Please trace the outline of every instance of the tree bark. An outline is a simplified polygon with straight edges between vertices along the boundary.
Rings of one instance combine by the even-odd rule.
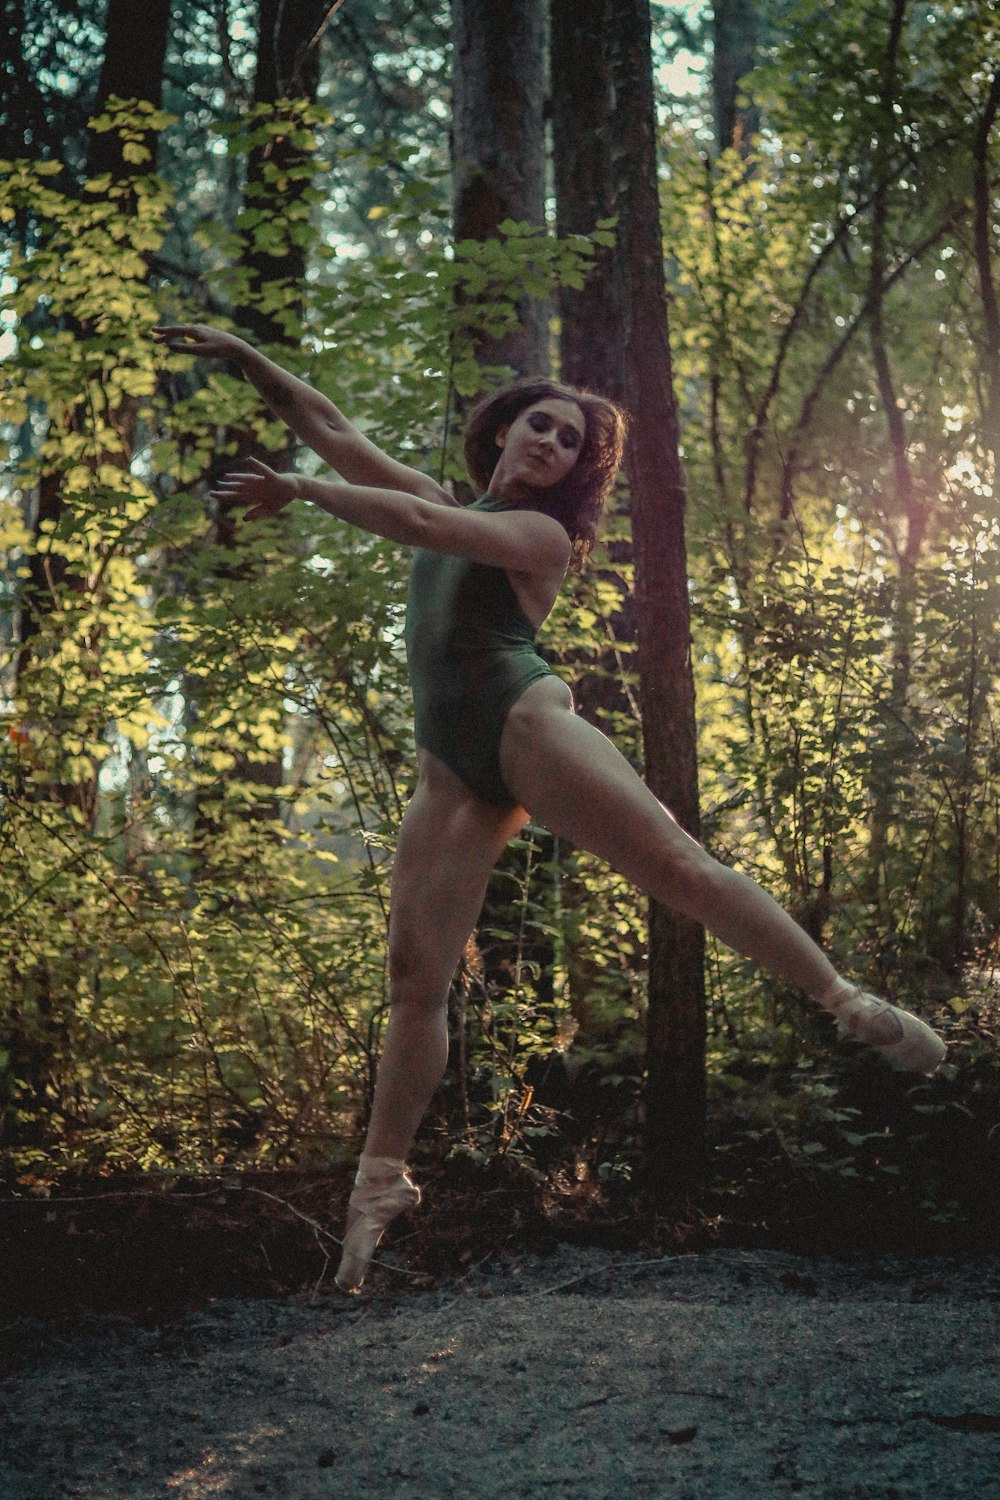
[[[536,0],[452,0],[453,84],[454,237],[457,243],[466,238],[481,241],[495,237],[506,219],[540,225],[544,223],[545,169],[544,100],[544,7]],[[476,355],[482,365],[508,365],[521,374],[545,373],[549,365],[547,307],[526,296],[518,301],[519,327],[506,337],[483,336]]]
[[[109,0],[103,61],[93,112],[100,115],[111,97],[142,100],[159,107],[162,102],[162,76],[170,23],[170,0],[151,0],[143,13],[141,43],[137,31],[137,19],[133,0]],[[56,591],[68,581],[65,559],[34,546],[28,564],[30,572],[19,613],[15,680],[19,683],[31,661],[32,643],[55,604]],[[121,137],[115,132],[89,133],[84,176],[90,179],[108,171],[114,177],[131,174],[137,168],[123,159]],[[33,525],[37,544],[43,524],[58,523],[63,513],[63,473],[59,470],[42,470]],[[128,411],[119,411],[117,425],[130,436],[134,428],[134,402]],[[152,132],[144,140],[152,162],[146,170],[155,169],[156,137]],[[65,421],[70,431],[79,431],[80,410],[69,413]],[[127,463],[131,454],[106,456],[107,461]]]
[[[253,103],[267,111],[253,122],[288,120],[288,134],[269,135],[266,144],[254,145],[249,156],[243,207],[253,226],[243,232],[239,265],[247,274],[245,297],[233,308],[234,321],[259,344],[297,347],[298,340],[287,332],[286,319],[301,320],[308,237],[295,231],[308,225],[307,195],[312,181],[312,155],[293,139],[298,124],[289,102],[304,99],[314,104],[320,78],[319,43],[330,7],[327,0],[259,0],[258,44]],[[233,779],[270,790],[245,808],[246,820],[273,820],[281,811],[277,791],[284,777],[281,755],[262,761],[252,755],[252,746],[237,751]],[[225,468],[241,465],[249,456],[275,463],[275,453],[259,448],[250,432],[236,432],[237,453],[226,458]],[[236,549],[236,511],[220,503],[215,512],[215,540],[223,549]],[[267,288],[284,286],[283,310],[265,310],[260,303]],[[246,576],[245,566],[221,566],[218,576],[233,579]],[[283,227],[279,242],[258,233],[277,219]],[[199,825],[206,826],[204,810],[199,808]]]
[[[629,311],[625,349],[626,403],[633,420],[626,463],[631,493],[640,688],[646,781],[688,832],[697,837],[700,829],[690,622],[684,524],[686,492],[679,452],[678,414],[673,387],[660,222],[649,0],[629,0],[619,8],[619,120],[629,136],[633,169],[625,180],[619,232],[620,262]],[[698,1189],[704,1176],[705,1090],[704,934],[701,926],[651,903],[650,920],[648,1055],[646,1147],[648,1182],[658,1197],[675,1196]]]
[[[557,179],[570,201],[560,209],[565,227],[591,229],[610,203],[618,221],[615,248],[582,293],[563,302],[564,346],[573,377],[623,401],[633,419],[626,460],[631,502],[639,676],[646,781],[690,833],[699,834],[699,811],[684,518],[686,501],[672,374],[659,205],[649,0],[628,0],[610,7],[603,0],[553,1],[553,95],[566,86],[567,98],[553,103]],[[705,1089],[704,930],[653,903],[650,909],[645,1170],[648,1186],[658,1199],[675,1200],[698,1191],[705,1168]],[[588,150],[608,162],[598,173],[591,223],[584,222],[580,183]],[[593,140],[577,145],[573,109],[595,114]],[[590,110],[582,105],[588,84],[581,57],[592,74]]]
[[[551,116],[558,236],[592,234],[599,221],[613,218],[618,210],[618,191],[631,165],[615,130],[617,92],[615,63],[616,11],[614,0],[550,0],[551,50]],[[624,288],[616,270],[616,253],[613,247],[599,247],[583,288],[560,287],[558,298],[560,321],[560,375],[567,383],[591,388],[615,400],[624,398],[624,372],[620,356]]]
[[[591,235],[599,223],[617,217],[620,186],[632,168],[616,125],[616,4],[611,0],[550,0],[550,79],[552,148],[558,236]],[[617,268],[617,246],[599,246],[582,288],[562,287],[558,291],[560,379],[625,403],[625,374],[622,341],[626,313],[624,281]],[[636,640],[635,602],[622,580],[632,563],[632,540],[624,536],[607,545],[610,566],[601,573],[616,585],[621,603],[607,626],[612,643],[581,673],[573,687],[577,713],[604,730],[615,716],[626,717],[635,711],[622,684],[615,642]],[[594,1007],[591,999],[597,975],[587,951],[572,951],[568,965],[568,992],[579,1044],[585,1047],[608,1042],[608,1025],[604,1006]],[[587,898],[571,879],[564,885],[565,906],[571,910]]]
[[[894,0],[880,90],[881,121],[874,161],[876,180],[873,202],[868,297],[869,336],[878,390],[884,411],[892,465],[895,507],[905,520],[906,530],[899,556],[899,574],[893,618],[890,692],[885,714],[883,737],[872,764],[868,888],[869,898],[878,903],[882,892],[882,880],[896,798],[897,765],[905,747],[899,744],[899,726],[905,723],[911,683],[916,601],[916,571],[928,521],[928,505],[916,492],[905,426],[889,356],[884,317],[884,296],[888,258],[888,194],[892,171],[892,143],[895,131],[894,105],[908,0]],[[880,929],[885,914],[879,913]]]
[[[315,102],[319,81],[319,44],[322,23],[329,8],[327,0],[300,0],[294,5],[282,0],[260,0],[257,61],[253,105],[271,107],[274,120],[282,118],[281,100],[304,99]],[[288,224],[309,188],[308,154],[290,140],[292,119],[288,136],[273,137],[250,152],[244,196],[244,210],[282,217]],[[288,342],[278,315],[260,309],[260,293],[267,284],[284,281],[292,288],[302,285],[306,264],[306,246],[289,237],[277,250],[260,243],[252,230],[244,234],[240,265],[249,271],[249,296],[233,311],[236,321],[262,343]],[[272,181],[277,175],[283,181],[279,196]]]
[[[111,97],[142,100],[161,107],[163,70],[171,16],[171,0],[145,0],[138,15],[135,0],[109,0],[106,17],[106,39],[95,109],[99,113]],[[114,131],[91,135],[87,161],[88,174],[92,176],[106,172],[118,177],[134,170],[122,157],[122,140]],[[155,136],[151,132],[145,139],[146,148],[155,156]]]
[[[993,490],[995,499],[1000,492],[997,470],[1000,465],[1000,313],[992,266],[993,261],[991,212],[992,206],[989,161],[989,142],[1000,104],[1000,71],[994,74],[985,107],[976,131],[973,153],[974,223],[974,248],[983,312],[984,334],[984,360],[986,395],[983,418],[986,444],[993,458]]]
[[[453,170],[453,231],[455,243],[496,239],[505,220],[541,225],[545,224],[545,10],[538,0],[452,0]],[[507,336],[480,335],[475,350],[476,363],[485,368],[505,365],[519,375],[546,374],[549,368],[549,307],[525,295],[516,302],[518,326]],[[517,920],[512,915],[510,891],[523,889],[532,879],[532,864],[546,863],[554,856],[552,839],[538,835],[538,857],[522,846],[511,847],[501,865],[509,880],[490,884],[480,923],[485,931],[517,930]],[[509,988],[519,957],[515,946],[496,940],[483,948],[484,985],[500,991]],[[541,972],[550,972],[555,953],[547,939],[540,939],[536,952]],[[452,394],[452,411],[460,418],[464,402]],[[540,986],[539,999],[543,1006],[547,998]]]
[[[752,137],[759,131],[760,121],[759,110],[753,102],[740,102],[740,81],[751,71],[756,61],[760,20],[757,0],[715,0],[712,21],[713,49],[713,88],[717,145],[720,151],[732,148],[738,150],[744,157],[748,154]]]

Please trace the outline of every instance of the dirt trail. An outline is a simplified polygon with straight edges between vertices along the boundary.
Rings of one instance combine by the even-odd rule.
[[[618,1500],[621,1496],[735,1500],[808,1494],[826,1500],[1000,1498],[1000,1389],[997,1382],[1000,1260],[840,1261],[734,1249],[656,1259],[565,1247],[508,1273],[477,1274],[434,1293],[379,1289],[362,1297],[216,1302],[181,1321],[154,1331],[105,1317],[66,1326],[26,1323],[13,1329],[23,1364],[1,1387],[0,1494],[4,1500],[151,1500],[155,1497],[286,1497],[290,1500],[500,1500]]]

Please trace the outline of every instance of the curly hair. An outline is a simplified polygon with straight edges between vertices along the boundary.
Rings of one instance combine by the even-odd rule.
[[[528,377],[511,382],[479,399],[470,413],[464,437],[464,452],[469,474],[480,493],[487,490],[502,451],[495,440],[500,428],[510,424],[522,411],[540,401],[552,398],[574,402],[585,416],[585,437],[573,468],[556,486],[537,490],[534,508],[552,516],[564,526],[573,545],[570,569],[579,572],[595,545],[598,522],[622,461],[627,424],[626,414],[605,397],[542,377]]]

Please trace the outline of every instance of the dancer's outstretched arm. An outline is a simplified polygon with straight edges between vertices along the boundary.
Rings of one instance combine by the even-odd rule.
[[[164,325],[153,330],[154,339],[174,350],[203,357],[226,358],[237,365],[276,416],[299,438],[351,484],[379,486],[415,495],[439,505],[456,506],[454,498],[431,477],[391,458],[360,432],[328,398],[269,359],[240,337],[205,325]]]
[[[393,489],[332,482],[274,470],[258,460],[250,459],[246,470],[229,474],[217,482],[212,496],[236,507],[246,506],[245,519],[251,521],[275,515],[294,499],[306,499],[339,519],[396,542],[455,555],[531,577],[553,577],[558,585],[568,564],[571,547],[567,533],[553,518],[530,510],[493,513],[478,512],[459,506],[446,508],[427,501],[425,497]]]

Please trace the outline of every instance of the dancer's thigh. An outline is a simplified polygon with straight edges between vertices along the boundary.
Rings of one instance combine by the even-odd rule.
[[[685,833],[608,738],[573,712],[566,686],[550,678],[529,688],[509,715],[501,745],[501,762],[506,785],[539,823],[602,858],[644,890],[680,910],[694,904],[684,897],[686,884],[690,896],[711,874],[714,863],[698,842]]]
[[[506,844],[522,827],[527,817],[522,809],[506,810],[493,807],[472,795],[452,772],[431,757],[425,759],[422,774],[399,830],[390,891],[390,966],[396,984],[410,978],[432,985],[448,984],[480,913],[490,874]]]

